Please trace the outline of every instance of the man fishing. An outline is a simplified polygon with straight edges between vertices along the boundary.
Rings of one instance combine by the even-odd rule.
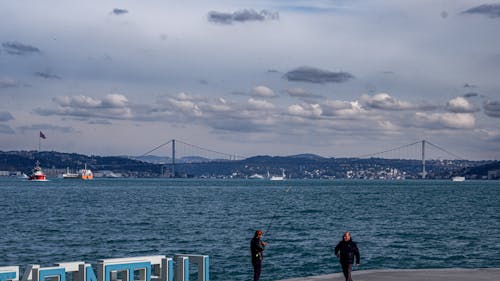
[[[346,281],[352,281],[351,275],[354,259],[356,259],[356,266],[360,266],[360,254],[357,246],[355,242],[351,238],[350,234],[347,230],[343,235],[343,239],[339,242],[335,248],[335,255],[340,258],[340,263],[342,267],[343,273]]]
[[[253,281],[257,281],[260,279],[263,256],[263,253],[264,249],[267,244],[266,242],[262,241],[261,240],[263,233],[261,230],[257,230],[254,236],[251,241],[251,247],[252,263],[254,272],[253,277]]]

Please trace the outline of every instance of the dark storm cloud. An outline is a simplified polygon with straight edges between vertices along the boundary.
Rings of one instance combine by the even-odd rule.
[[[128,10],[124,9],[115,8],[114,10],[113,8],[112,14],[116,15],[120,15],[127,14],[128,12]]]
[[[316,68],[303,66],[285,73],[283,77],[289,81],[293,81],[313,83],[343,83],[355,77],[351,74],[346,72],[333,72]]]
[[[279,20],[279,15],[277,12],[273,12],[266,10],[262,10],[258,12],[252,9],[245,9],[241,10],[231,13],[227,13],[215,11],[208,12],[208,21],[219,24],[224,24],[229,25],[235,22],[260,21]]]
[[[484,4],[467,10],[462,13],[475,14],[479,14],[488,16],[492,18],[496,18],[500,17],[500,4]]]
[[[48,72],[35,72],[35,75],[42,78],[47,79],[55,79],[60,80],[61,78],[60,76],[53,74],[52,74]]]
[[[489,100],[484,103],[483,108],[486,114],[491,117],[500,118],[500,101],[493,101]]]
[[[18,42],[3,42],[2,45],[5,52],[12,55],[19,55],[21,56],[33,54],[40,54],[41,52],[38,48]]]
[[[4,111],[0,111],[0,122],[3,122],[12,120],[15,118],[8,112]]]
[[[471,93],[467,93],[462,96],[466,98],[478,97],[479,95],[480,94],[473,92],[469,92]]]

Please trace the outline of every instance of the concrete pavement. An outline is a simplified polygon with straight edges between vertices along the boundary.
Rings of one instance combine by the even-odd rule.
[[[496,281],[500,280],[500,268],[487,268],[465,269],[452,268],[450,269],[421,269],[409,270],[405,269],[399,270],[392,269],[384,270],[369,270],[353,271],[352,275],[353,281],[397,281],[395,280],[415,281]],[[279,281],[343,281],[345,280],[342,273],[337,273],[328,275],[305,277],[282,280]]]

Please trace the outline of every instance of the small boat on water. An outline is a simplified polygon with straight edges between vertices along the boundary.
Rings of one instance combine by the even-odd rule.
[[[465,177],[461,176],[455,176],[450,179],[454,182],[461,182],[465,181]]]
[[[91,170],[89,169],[87,169],[87,165],[85,163],[85,168],[80,170],[78,173],[73,173],[69,171],[69,169],[68,167],[66,173],[62,174],[63,179],[78,179],[89,180],[93,179],[93,174]]]
[[[77,179],[79,178],[79,174],[77,173],[73,173],[69,171],[69,167],[67,167],[66,173],[63,173],[62,176],[63,179]]]
[[[84,180],[89,180],[93,179],[93,174],[91,170],[89,169],[87,169],[87,165],[85,163],[85,168],[80,171],[81,177]]]
[[[32,173],[28,178],[28,180],[33,181],[47,181],[46,176],[43,172],[39,162],[38,159],[35,164],[35,166]]]
[[[264,176],[256,173],[254,174],[249,176],[248,179],[264,179]]]

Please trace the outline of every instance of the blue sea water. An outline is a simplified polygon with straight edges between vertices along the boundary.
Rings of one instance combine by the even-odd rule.
[[[340,268],[332,250],[345,230],[350,230],[361,251],[361,269],[415,268],[449,268],[500,267],[500,181],[473,181],[459,182],[426,180],[409,181],[290,180],[279,182],[255,180],[99,179],[91,181],[54,180],[47,182],[32,182],[3,177],[0,182],[0,266],[38,264],[49,266],[57,262],[82,260],[93,263],[98,259],[107,258],[163,254],[170,256],[179,253],[205,254],[210,256],[210,276],[212,280],[250,280],[252,273],[249,251],[249,242],[257,228],[265,231],[264,239],[269,243],[266,249],[262,277],[263,281],[340,272]]]

